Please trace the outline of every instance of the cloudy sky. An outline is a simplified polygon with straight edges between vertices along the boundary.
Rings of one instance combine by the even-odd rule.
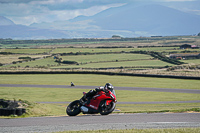
[[[95,14],[106,9],[113,7],[121,6],[125,4],[135,3],[139,1],[144,3],[145,2],[153,2],[165,5],[176,9],[195,14],[200,15],[200,4],[199,0],[0,0],[0,15],[12,20],[14,23],[18,24],[29,25],[33,23],[49,22],[58,21],[68,20],[80,15],[90,16]]]

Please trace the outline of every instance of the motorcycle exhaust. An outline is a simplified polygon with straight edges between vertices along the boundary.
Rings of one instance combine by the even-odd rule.
[[[80,107],[82,108],[80,108],[82,112],[87,113],[89,110],[87,107],[83,106]]]

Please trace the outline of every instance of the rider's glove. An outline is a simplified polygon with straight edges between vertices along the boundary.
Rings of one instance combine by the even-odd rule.
[[[99,88],[95,88],[95,91],[98,92],[99,92]]]
[[[105,89],[105,93],[108,93],[110,91],[107,89]]]

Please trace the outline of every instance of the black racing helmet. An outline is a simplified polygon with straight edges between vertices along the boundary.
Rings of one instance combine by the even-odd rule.
[[[110,83],[106,83],[105,85],[105,89],[106,87],[109,91],[110,90],[114,89],[114,86]]]

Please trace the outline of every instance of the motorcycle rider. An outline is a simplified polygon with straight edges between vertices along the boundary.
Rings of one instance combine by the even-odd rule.
[[[73,82],[71,82],[71,86],[75,86]]]
[[[93,90],[91,90],[82,97],[81,100],[85,102],[86,100],[88,105],[89,104],[91,99],[92,99],[92,97],[98,93],[98,92],[103,91],[106,93],[108,93],[108,89],[109,90],[116,96],[114,89],[114,86],[110,83],[106,83],[104,87],[100,86],[102,87],[96,88]]]

